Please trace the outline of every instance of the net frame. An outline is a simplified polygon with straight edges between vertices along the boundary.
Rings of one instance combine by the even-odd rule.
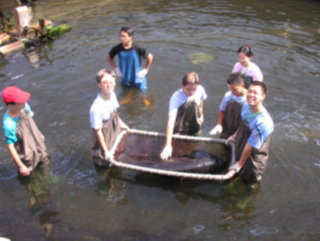
[[[109,160],[110,164],[120,168],[123,168],[136,171],[160,175],[175,177],[186,179],[211,180],[222,181],[231,179],[237,172],[229,168],[236,163],[236,148],[234,143],[231,142],[227,144],[231,149],[231,159],[228,172],[224,174],[196,173],[183,172],[179,171],[173,171],[154,168],[136,165],[117,161],[112,157]],[[137,134],[149,136],[160,137],[164,137],[167,135],[164,133],[149,131],[134,129],[130,129],[128,130],[123,130],[118,136],[113,146],[110,151],[113,156],[116,151],[118,146],[123,138],[127,133],[132,134]],[[207,137],[203,137],[182,135],[174,134],[171,138],[176,139],[195,141],[207,142],[224,144],[225,146],[226,139],[222,139]]]

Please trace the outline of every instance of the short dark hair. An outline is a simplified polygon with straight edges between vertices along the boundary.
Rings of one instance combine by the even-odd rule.
[[[121,27],[120,32],[124,32],[128,34],[129,36],[133,36],[134,32],[134,30],[130,27],[126,26],[122,26],[124,27]]]
[[[250,83],[249,87],[252,85],[256,86],[260,86],[264,94],[268,93],[267,92],[267,86],[263,83],[265,82],[257,81],[252,81],[254,82]]]
[[[238,49],[237,54],[242,53],[246,55],[248,57],[252,57],[253,55],[253,51],[252,53],[251,46],[249,45],[244,45],[242,46]]]
[[[104,76],[104,75],[108,74],[112,76],[115,80],[116,76],[116,75],[114,71],[106,69],[103,69],[99,70],[96,74],[96,81],[99,83],[101,83],[101,81]]]
[[[190,84],[200,84],[200,82],[199,75],[195,72],[190,72],[188,73],[187,73],[183,76],[182,81],[182,85],[184,86]]]
[[[239,85],[244,83],[243,76],[242,78],[241,74],[237,73],[233,73],[231,74],[230,74],[227,80],[226,79],[227,84],[232,85],[234,84]]]

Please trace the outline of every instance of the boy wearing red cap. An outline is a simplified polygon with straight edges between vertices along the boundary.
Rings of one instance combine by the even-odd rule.
[[[2,92],[2,98],[8,109],[3,117],[3,128],[5,140],[10,155],[17,166],[21,175],[25,176],[29,176],[31,171],[40,164],[48,161],[48,156],[44,142],[44,137],[39,130],[32,117],[33,113],[27,103],[31,95],[31,94],[20,89],[14,86],[8,86]]]

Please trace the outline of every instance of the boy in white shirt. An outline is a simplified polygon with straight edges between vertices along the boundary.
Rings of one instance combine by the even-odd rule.
[[[98,71],[96,77],[98,87],[100,90],[100,92],[96,98],[91,106],[90,111],[90,125],[94,132],[95,142],[94,146],[92,147],[93,155],[95,158],[104,160],[105,161],[113,157],[112,153],[110,151],[118,135],[122,129],[129,129],[127,125],[121,120],[117,113],[117,109],[119,105],[117,98],[114,91],[116,85],[115,80],[116,76],[114,72],[110,70],[103,69]],[[101,162],[95,162],[99,165],[104,165]]]

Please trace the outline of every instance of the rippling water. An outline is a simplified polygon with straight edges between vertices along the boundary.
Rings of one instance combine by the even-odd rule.
[[[17,53],[0,58],[0,87],[15,84],[31,92],[32,96],[30,103],[36,113],[35,118],[46,137],[52,161],[51,172],[36,175],[30,180],[18,180],[15,167],[10,161],[2,139],[0,148],[0,211],[2,218],[0,222],[0,234],[16,240],[262,240],[319,240],[318,225],[320,221],[319,197],[320,169],[320,113],[319,109],[320,9],[319,1],[306,0],[276,1],[233,0],[181,1],[119,1],[103,0],[92,3],[82,0],[38,0],[33,7],[34,18],[44,17],[58,24],[66,23],[72,25],[72,31],[42,48]],[[252,192],[240,183],[221,183],[182,181],[115,169],[97,171],[91,163],[89,147],[91,139],[88,116],[89,108],[96,95],[97,90],[94,78],[96,71],[107,66],[106,55],[111,47],[118,42],[118,31],[122,25],[130,25],[136,28],[135,41],[146,47],[156,57],[148,78],[148,94],[155,100],[152,108],[143,106],[139,93],[134,90],[135,100],[120,108],[120,115],[132,128],[160,131],[165,130],[168,101],[173,91],[179,88],[181,78],[186,71],[197,71],[209,95],[205,108],[204,133],[208,133],[215,123],[219,103],[226,89],[225,81],[236,60],[236,50],[243,44],[253,45],[254,61],[260,66],[269,89],[266,105],[274,119],[276,128],[272,140],[269,164],[260,188]],[[119,84],[116,89],[119,99],[126,94]],[[5,107],[1,104],[0,109],[3,114]]]

